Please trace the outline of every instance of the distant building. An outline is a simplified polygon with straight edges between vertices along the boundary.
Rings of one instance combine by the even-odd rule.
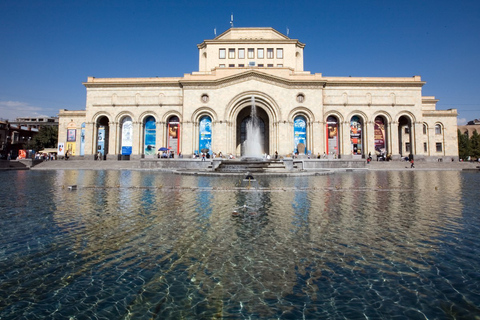
[[[11,159],[16,159],[19,154],[19,150],[23,150],[26,146],[29,141],[38,133],[38,129],[20,125],[16,124],[13,124],[6,120],[0,120],[0,159],[7,159],[9,154]]]
[[[10,124],[18,125],[22,127],[26,127],[30,129],[40,129],[41,127],[48,126],[57,126],[58,128],[58,117],[19,117],[21,118],[16,118],[16,120],[14,121],[10,121]]]
[[[246,124],[250,118],[251,106],[255,104],[260,122],[263,149],[265,153],[287,155],[297,152],[301,155],[325,153],[331,158],[355,159],[377,154],[389,154],[395,159],[413,154],[416,159],[436,160],[440,158],[458,158],[457,129],[457,109],[436,110],[436,97],[422,95],[423,82],[419,76],[407,77],[325,77],[321,74],[304,71],[304,43],[290,38],[271,28],[231,28],[215,38],[197,45],[199,56],[199,71],[179,77],[165,78],[89,78],[84,84],[87,90],[85,111],[59,110],[59,141],[74,155],[93,158],[99,151],[106,159],[119,159],[123,155],[133,158],[152,157],[161,146],[186,156],[204,150],[239,156],[244,154],[243,144],[246,139]]]
[[[474,131],[477,131],[478,134],[480,134],[480,120],[476,119],[473,120],[468,122],[467,125],[458,126],[458,128],[462,134],[467,134],[468,137],[471,137]]]

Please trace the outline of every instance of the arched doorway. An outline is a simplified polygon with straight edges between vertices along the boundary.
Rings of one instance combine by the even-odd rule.
[[[327,119],[326,135],[327,139],[326,148],[326,154],[335,158],[336,156],[340,155],[339,132],[339,121],[337,117],[333,116],[328,116]]]
[[[103,116],[99,118],[98,117],[96,125],[97,129],[96,150],[97,155],[100,159],[105,160],[107,156],[108,152],[109,145],[108,140],[109,142],[109,121],[108,117],[104,116]]]
[[[383,116],[376,116],[374,123],[374,139],[375,153],[377,157],[385,158],[390,152],[388,144],[387,133],[388,132],[387,127],[388,126],[387,121]]]
[[[306,132],[307,122],[305,117],[300,115],[301,116],[296,116],[294,119],[294,153],[299,154],[307,154],[308,150],[307,149],[307,134]]]
[[[236,130],[236,149],[241,151],[240,152],[241,157],[245,154],[244,149],[244,143],[247,137],[247,124],[251,119],[251,105],[242,109],[239,113],[237,117]],[[261,139],[260,143],[262,146],[263,153],[267,153],[270,154],[269,137],[269,119],[267,114],[264,109],[256,105],[256,115],[258,119],[258,123],[260,130],[260,135]]]
[[[132,152],[133,138],[133,124],[132,119],[130,116],[126,116],[121,120],[120,124],[121,144],[120,150],[120,154],[123,156],[130,156]]]
[[[174,116],[170,117],[167,123],[167,129],[168,135],[167,140],[167,147],[176,154],[178,154],[180,150],[180,145],[179,141],[180,137],[179,138],[180,132],[180,124],[179,119],[177,116]]]
[[[199,152],[212,154],[212,120],[210,116],[204,116],[200,117],[199,126]]]
[[[350,129],[351,149],[351,153],[353,157],[360,157],[362,156],[364,152],[363,147],[363,123],[362,119],[358,116],[357,117],[356,115],[351,117],[350,124]]]
[[[145,118],[143,128],[144,126],[144,155],[149,156],[153,156],[156,152],[156,121],[154,117],[153,116],[149,116]]]
[[[411,142],[412,140],[412,123],[410,118],[406,116],[401,116],[398,121],[398,139],[399,153],[403,158],[413,153]]]

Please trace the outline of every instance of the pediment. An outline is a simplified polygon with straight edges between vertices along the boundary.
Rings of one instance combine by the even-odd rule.
[[[223,33],[216,37],[215,40],[287,40],[291,38],[289,38],[283,34],[272,28],[230,28]]]
[[[299,86],[324,86],[325,81],[317,79],[296,79],[288,76],[276,75],[259,71],[260,70],[248,70],[246,71],[222,77],[218,76],[214,78],[206,79],[194,79],[192,78],[181,81],[182,86],[207,86],[212,87],[236,85],[236,84],[254,80],[268,83],[284,87]]]

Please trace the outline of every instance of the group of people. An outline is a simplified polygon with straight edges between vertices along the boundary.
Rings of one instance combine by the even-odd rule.
[[[168,151],[163,151],[162,153],[160,150],[157,154],[157,158],[174,158],[175,156],[175,155],[174,151],[166,152]],[[178,155],[179,158],[183,158],[183,156],[180,151],[180,153]]]
[[[56,154],[54,153],[35,153],[34,159],[36,160],[40,160],[47,161],[56,160],[57,158]]]

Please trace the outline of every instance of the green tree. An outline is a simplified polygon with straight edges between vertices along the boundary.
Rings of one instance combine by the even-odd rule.
[[[35,135],[25,148],[32,149],[37,152],[46,148],[56,148],[58,139],[58,127],[54,126],[45,126],[40,128],[38,134]]]
[[[480,136],[476,130],[474,130],[474,131],[471,137],[470,136],[471,155],[472,158],[476,159],[480,157]]]
[[[465,160],[466,160],[471,153],[471,149],[470,140],[468,136],[468,132],[462,133],[458,128],[457,132],[458,136],[458,142],[459,158]]]

